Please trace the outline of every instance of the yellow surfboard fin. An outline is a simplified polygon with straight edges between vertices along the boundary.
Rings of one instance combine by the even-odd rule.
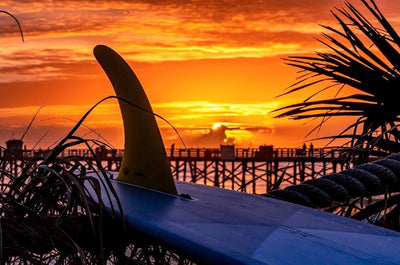
[[[177,193],[166,152],[154,115],[148,99],[137,77],[129,66],[120,55],[110,48],[103,45],[97,45],[94,49],[94,55],[101,66],[107,75],[113,86],[117,97],[122,98],[132,103],[140,108],[131,105],[120,100],[119,101],[123,122],[125,135],[124,154],[117,180],[127,182],[176,195]]]

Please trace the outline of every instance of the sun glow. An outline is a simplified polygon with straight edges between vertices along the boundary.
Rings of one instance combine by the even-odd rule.
[[[99,100],[114,94],[111,84],[92,54],[93,47],[100,43],[107,44],[120,54],[130,65],[140,80],[155,112],[170,121],[188,144],[196,147],[217,146],[222,142],[234,141],[235,145],[244,147],[268,144],[283,147],[302,145],[303,137],[317,125],[285,119],[273,119],[278,114],[272,110],[300,101],[303,95],[295,94],[277,98],[296,80],[298,68],[288,67],[282,59],[290,55],[309,56],[315,51],[320,51],[326,47],[315,40],[316,33],[324,30],[318,24],[333,25],[337,22],[331,15],[326,4],[309,5],[310,1],[246,1],[246,5],[234,5],[234,1],[88,1],[28,1],[2,0],[1,9],[11,11],[20,21],[26,36],[24,44],[20,39],[15,21],[6,16],[0,16],[0,146],[11,137],[22,135],[26,127],[41,104],[45,105],[24,140],[28,147],[34,146],[46,131],[50,132],[39,144],[44,149],[70,130],[83,114]],[[95,108],[83,124],[100,133],[117,147],[122,149],[124,136],[119,108],[116,100],[110,100]],[[384,11],[388,11],[388,20],[393,21],[395,29],[400,27],[400,6],[397,1],[381,0]],[[157,119],[166,147],[179,142],[175,131],[165,122]],[[330,136],[339,133],[336,124],[344,124],[341,120],[328,127],[324,126]]]
[[[219,129],[222,125],[222,123],[215,123],[212,127],[213,130],[215,131]]]

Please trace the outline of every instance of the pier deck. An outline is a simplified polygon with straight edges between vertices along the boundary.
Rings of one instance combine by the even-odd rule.
[[[342,170],[347,160],[341,154],[340,150],[325,148],[308,149],[288,148],[272,148],[272,146],[261,146],[257,148],[233,148],[233,146],[222,147],[217,149],[205,148],[176,149],[172,148],[166,150],[169,158],[172,172],[176,180],[198,183],[252,193],[265,193],[272,189],[278,182],[284,185],[297,184],[306,180]],[[8,168],[16,172],[24,165],[25,161],[32,160],[41,161],[49,150],[23,150],[13,154],[1,150],[0,155],[2,169]],[[119,171],[123,154],[123,150],[110,150],[103,148],[96,148],[96,156],[105,170],[112,171]],[[87,168],[98,168],[96,160],[86,149],[67,149],[60,156],[87,164]]]

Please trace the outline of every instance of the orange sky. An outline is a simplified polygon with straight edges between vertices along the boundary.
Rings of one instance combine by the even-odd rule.
[[[0,17],[0,145],[12,137],[19,138],[40,105],[44,106],[25,139],[28,149],[33,146],[46,134],[39,146],[46,148],[65,134],[86,111],[99,100],[114,93],[110,83],[92,55],[92,49],[97,44],[105,44],[119,52],[129,63],[140,79],[153,106],[154,111],[167,119],[177,128],[188,146],[198,146],[217,145],[223,141],[246,147],[256,147],[261,144],[272,144],[279,147],[300,146],[306,134],[316,123],[307,123],[282,119],[274,119],[271,110],[305,98],[304,93],[278,98],[274,98],[295,81],[297,69],[285,65],[281,59],[293,54],[309,54],[324,47],[315,39],[322,30],[319,24],[337,26],[329,11],[335,7],[343,7],[343,1],[286,0],[252,1],[188,1],[182,0],[142,1],[14,1],[2,0],[0,9],[13,13],[20,20],[25,36],[25,44],[20,40],[15,22],[3,13]],[[123,147],[122,123],[116,101],[107,101],[92,113],[79,133],[89,138],[97,138],[99,134],[117,148]],[[400,28],[400,1],[378,0],[379,5],[386,16],[396,28]],[[159,122],[165,144],[178,143],[177,137],[165,122]],[[344,128],[344,120],[330,122],[319,135],[321,136],[337,132]],[[223,125],[218,131],[210,130],[217,122]],[[359,6],[359,1],[350,1]]]

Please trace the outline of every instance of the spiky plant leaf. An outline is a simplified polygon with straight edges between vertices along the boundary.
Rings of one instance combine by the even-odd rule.
[[[288,117],[294,119],[300,119],[321,118],[323,122],[329,117],[347,116],[357,118],[355,122],[341,132],[341,137],[348,136],[352,147],[370,150],[378,147],[383,148],[389,153],[397,150],[400,142],[400,133],[398,129],[398,124],[400,120],[400,107],[397,96],[400,85],[400,38],[396,31],[385,18],[373,0],[361,0],[375,19],[375,24],[370,21],[350,3],[346,2],[346,7],[332,12],[341,28],[337,29],[327,26],[322,26],[331,33],[322,35],[327,41],[320,40],[331,52],[318,52],[313,56],[292,56],[285,59],[287,64],[301,69],[302,75],[296,83],[290,86],[290,90],[280,96],[307,89],[321,83],[329,83],[324,87],[300,103],[292,104],[276,110],[280,112],[276,117]],[[353,88],[358,92],[346,97],[335,97],[322,100],[312,100],[315,96],[338,87],[341,91],[343,84]],[[351,134],[346,132],[350,129],[354,129]],[[375,142],[370,138],[375,136]],[[392,141],[393,145],[387,144]]]

